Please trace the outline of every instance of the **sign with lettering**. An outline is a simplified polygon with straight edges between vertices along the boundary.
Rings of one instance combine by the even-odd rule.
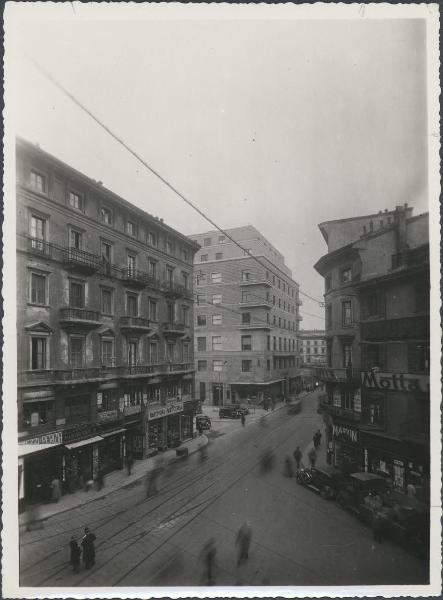
[[[90,436],[95,433],[97,427],[87,423],[83,423],[85,424],[80,424],[70,429],[63,430],[63,443],[68,443],[77,441]]]
[[[97,412],[97,420],[98,422],[102,422],[109,421],[117,419],[118,415],[118,411],[116,409],[114,410],[103,411]]]
[[[26,440],[20,441],[21,444],[49,444],[58,445],[62,444],[62,432],[61,431],[57,432],[54,432],[46,434],[43,434],[37,437]]]
[[[338,425],[333,425],[333,436],[336,437],[344,437],[348,439],[348,440],[352,442],[357,443],[357,430],[351,428],[346,426]]]
[[[399,373],[393,372],[389,373],[368,371],[370,372],[361,372],[361,380],[362,386],[366,388],[390,391],[416,392],[423,393],[429,393],[430,389],[430,381],[428,375],[420,375],[404,373]]]
[[[183,403],[180,399],[175,401],[169,402],[164,406],[148,407],[148,417],[147,415],[148,420],[151,420],[182,412],[183,410]]]

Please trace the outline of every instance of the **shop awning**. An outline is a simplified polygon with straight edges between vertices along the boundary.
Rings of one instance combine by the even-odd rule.
[[[101,437],[103,438],[108,437],[122,433],[126,432],[126,430],[125,428],[121,428],[121,429],[114,430],[107,432],[101,432]]]
[[[265,382],[233,382],[229,385],[240,385],[253,387],[254,386],[266,386],[281,382],[286,380],[283,378],[279,379]]]
[[[23,457],[38,452],[55,448],[60,446],[60,444],[18,444],[18,456]]]
[[[72,449],[87,445],[88,445],[102,441],[103,441],[103,437],[101,436],[95,436],[80,441],[69,444],[65,444],[66,449]]]

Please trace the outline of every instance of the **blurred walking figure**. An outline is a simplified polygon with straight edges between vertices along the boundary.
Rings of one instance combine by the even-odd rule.
[[[252,535],[252,531],[249,523],[245,522],[240,528],[237,534],[235,545],[238,547],[238,555],[237,566],[239,566],[248,559],[249,549]]]
[[[318,448],[320,444],[322,435],[319,429],[315,434],[314,433],[313,440],[315,449],[319,449]]]
[[[70,543],[70,563],[73,567],[74,574],[79,574],[80,564],[81,549],[78,545],[76,536],[72,536]]]
[[[202,446],[199,451],[200,458],[200,462],[203,462],[208,459],[208,449],[207,444],[206,444]]]
[[[260,460],[260,470],[262,474],[267,473],[272,470],[272,469],[274,465],[274,461],[275,459],[272,450],[269,448],[262,453]]]
[[[245,415],[246,414],[242,413],[241,418],[241,423],[244,428],[245,425],[245,419],[246,421]]]
[[[54,475],[52,480],[51,482],[52,496],[52,500],[53,502],[57,502],[60,500],[61,496],[61,484],[59,479]]]
[[[97,471],[96,480],[96,482],[97,490],[101,490],[104,487],[105,483],[105,477],[104,470],[102,466],[101,465]]]
[[[126,461],[127,473],[129,477],[131,474],[134,462],[134,460],[133,456],[131,452],[130,452],[127,454]]]
[[[377,511],[373,517],[372,526],[374,540],[381,544],[383,537],[384,522],[383,517],[380,512]]]
[[[43,528],[43,521],[39,521],[40,511],[40,506],[31,504],[27,509],[28,517],[26,527],[26,531],[30,531]]]
[[[216,547],[214,538],[210,538],[205,544],[200,554],[200,559],[202,560],[204,569],[202,577],[202,583],[205,583],[207,585],[215,585],[214,574],[216,563],[217,548]]]
[[[293,454],[295,461],[297,469],[300,469],[300,465],[302,457],[302,453],[299,446],[297,446]]]
[[[313,448],[312,447],[308,454],[308,457],[310,462],[311,468],[315,467],[317,456],[316,450]]]
[[[285,459],[284,466],[284,475],[287,477],[293,477],[293,467],[291,459],[288,455]]]
[[[272,398],[272,410],[275,410],[276,405],[276,401],[275,398]]]
[[[96,539],[95,534],[91,532],[89,528],[86,527],[84,530],[84,535],[81,542],[81,545],[83,549],[83,560],[86,569],[90,569],[95,563],[95,548],[94,543]]]
[[[146,476],[146,498],[147,498],[158,493],[157,486],[157,482],[164,468],[162,459],[158,459],[154,465],[154,468],[149,471],[148,469]]]

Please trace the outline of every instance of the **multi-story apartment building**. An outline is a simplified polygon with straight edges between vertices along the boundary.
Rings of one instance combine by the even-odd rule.
[[[326,365],[326,348],[325,331],[315,329],[313,330],[300,330],[299,335],[299,344],[302,364],[305,366]]]
[[[299,361],[297,344],[300,316],[299,285],[294,281],[282,255],[252,226],[232,228],[226,232],[239,246],[217,230],[191,236],[192,240],[202,248],[195,254],[195,268],[197,303],[195,313],[195,343],[196,387],[200,400],[216,405],[242,402],[249,398],[252,402],[262,402],[266,396],[278,396],[290,393],[297,386]]]
[[[136,458],[192,437],[193,357],[193,259],[197,246],[185,236],[105,188],[102,184],[89,178],[28,142],[17,140],[17,266],[18,420],[20,500],[36,500],[44,494],[51,477],[57,476],[71,492],[100,469],[107,471],[121,467],[125,453],[130,451]]]
[[[317,375],[325,381],[327,395],[322,404],[327,425],[330,456],[335,465],[347,470],[364,470],[384,474],[391,482],[394,489],[405,493],[407,486],[414,486],[418,497],[427,501],[429,490],[429,429],[430,407],[429,374],[429,313],[429,250],[428,213],[412,217],[412,209],[405,205],[392,211],[356,218],[322,223],[319,227],[328,245],[328,252],[314,267],[325,279],[327,368],[317,369]]]

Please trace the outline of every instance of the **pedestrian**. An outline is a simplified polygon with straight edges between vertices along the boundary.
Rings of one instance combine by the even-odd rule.
[[[241,423],[244,428],[245,425],[245,416],[244,412],[242,412],[241,417]]]
[[[376,511],[374,514],[372,525],[374,540],[379,543],[383,542],[382,541],[383,535],[384,522],[383,517],[380,512]]]
[[[78,545],[76,536],[72,536],[70,543],[70,563],[73,567],[74,574],[79,574],[80,564],[81,549]]]
[[[260,458],[260,470],[262,474],[264,474],[270,472],[273,468],[275,459],[272,450],[268,447],[262,454]]]
[[[317,449],[318,447],[318,435],[316,431],[313,436],[313,440],[314,448]]]
[[[287,477],[292,478],[293,476],[293,468],[291,459],[288,455],[285,459],[284,464],[284,476]]]
[[[203,568],[202,583],[205,583],[207,585],[215,585],[214,572],[216,564],[216,560],[217,550],[214,538],[210,538],[205,544],[200,554],[200,558],[203,563]]]
[[[319,447],[321,443],[322,434],[320,430],[321,429],[318,429],[316,434],[317,436],[317,443]]]
[[[61,496],[61,484],[59,479],[54,475],[51,482],[52,494],[52,501],[56,503],[60,500]]]
[[[128,476],[130,476],[132,471],[134,461],[133,456],[131,452],[130,451],[127,455],[126,460],[127,472]]]
[[[147,471],[146,478],[146,499],[158,493],[157,486],[157,481],[159,477],[163,470],[163,463],[161,459],[157,459],[153,469]]]
[[[200,448],[200,461],[201,463],[207,460],[208,458],[208,452],[207,443]]]
[[[252,535],[250,524],[246,521],[240,528],[237,534],[235,545],[238,547],[238,553],[237,566],[239,566],[248,559],[250,543]]]
[[[275,398],[272,398],[272,410],[275,410],[276,402]]]
[[[311,468],[314,468],[316,463],[317,455],[316,450],[313,448],[312,447],[308,454],[308,457],[310,462]]]
[[[302,457],[302,453],[299,446],[297,446],[293,454],[295,461],[297,469],[300,469],[300,465]]]
[[[96,480],[97,489],[100,490],[104,487],[105,483],[104,476],[104,471],[103,467],[100,466],[97,471]]]
[[[94,544],[96,537],[94,533],[93,534],[87,526],[84,530],[84,535],[82,539],[81,544],[83,551],[83,560],[86,569],[90,569],[95,563],[95,548]]]

